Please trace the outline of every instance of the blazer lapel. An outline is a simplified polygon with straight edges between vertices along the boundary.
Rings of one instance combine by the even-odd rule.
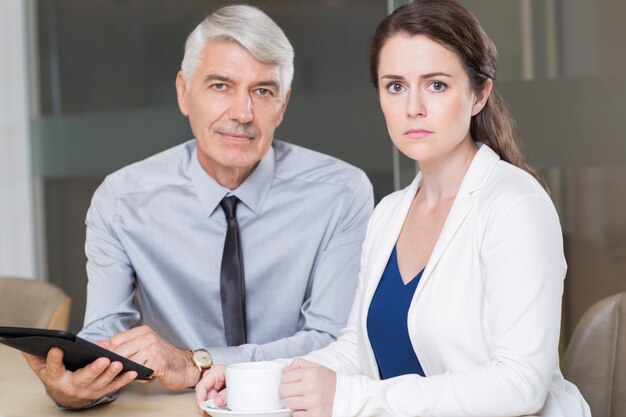
[[[365,278],[366,285],[364,289],[361,316],[361,328],[364,344],[360,359],[368,376],[375,379],[379,377],[377,363],[369,339],[367,328],[367,317],[372,299],[402,227],[407,214],[421,180],[422,175],[418,174],[411,184],[400,192],[400,197],[381,212],[379,221],[373,223],[368,233],[368,237],[372,242],[367,249],[368,258],[365,270],[368,274]]]
[[[472,193],[482,187],[500,159],[498,155],[485,144],[479,143],[479,149],[472,162],[463,180],[460,188],[444,224],[443,228],[424,271],[421,281],[425,281],[436,267],[439,261],[468,215],[471,211],[474,204]],[[416,294],[420,292],[424,285],[419,285]]]
[[[467,216],[470,212],[473,205],[473,202],[468,192],[462,194],[459,192],[456,197],[451,208],[440,235],[436,243],[423,275],[422,280],[424,280],[436,266],[441,257],[449,245],[456,233],[463,223]]]
[[[386,208],[385,212],[380,215],[381,221],[376,228],[373,242],[375,242],[369,253],[371,263],[368,268],[367,287],[364,294],[366,305],[369,305],[388,262],[391,253],[396,242],[421,180],[421,174],[418,174],[411,184],[401,191],[401,195],[396,203]]]

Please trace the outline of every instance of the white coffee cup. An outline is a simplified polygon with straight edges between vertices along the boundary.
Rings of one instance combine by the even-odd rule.
[[[228,365],[226,369],[227,407],[233,411],[271,411],[278,410],[283,408],[282,401],[278,393],[282,374],[283,365],[273,362],[248,362]]]

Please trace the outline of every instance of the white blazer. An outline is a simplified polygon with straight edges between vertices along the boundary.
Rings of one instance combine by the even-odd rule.
[[[363,246],[359,284],[349,320],[339,339],[327,347],[309,354],[306,358],[331,368],[338,373],[333,416],[440,416],[517,416],[531,414],[553,417],[591,417],[590,409],[576,387],[564,379],[559,368],[558,354],[561,302],[566,264],[563,253],[562,235],[556,211],[549,197],[535,179],[525,172],[503,161],[487,145],[481,145],[468,170],[416,290],[408,314],[408,326],[411,342],[426,376],[406,375],[381,381],[366,327],[369,305],[421,181],[420,175],[406,188],[384,198],[374,210]]]

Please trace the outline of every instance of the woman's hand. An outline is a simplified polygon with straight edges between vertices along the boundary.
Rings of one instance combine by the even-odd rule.
[[[329,369],[318,364],[307,361],[303,359],[296,359],[288,367],[284,369],[279,393],[283,401],[284,407],[293,410],[293,417],[329,417],[332,415],[336,385],[336,373]]]
[[[217,407],[222,407],[226,406],[226,390],[224,389],[226,384],[225,371],[225,366],[219,365],[215,365],[203,373],[203,376],[196,386],[195,388],[197,404],[199,408],[201,403],[209,399],[213,399]]]

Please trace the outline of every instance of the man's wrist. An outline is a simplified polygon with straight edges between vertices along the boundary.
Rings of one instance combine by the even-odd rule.
[[[189,376],[188,383],[188,387],[191,388],[195,388],[202,376],[202,372],[192,365],[189,372],[190,378]]]
[[[186,351],[186,375],[187,375],[186,379],[187,381],[186,386],[189,388],[194,388],[199,381],[201,376],[200,371],[195,364],[193,360],[193,351]]]
[[[199,381],[202,377],[204,372],[209,369],[213,364],[211,355],[205,349],[199,349],[197,350],[187,351],[188,361],[187,373],[188,387],[192,388],[196,386]]]

